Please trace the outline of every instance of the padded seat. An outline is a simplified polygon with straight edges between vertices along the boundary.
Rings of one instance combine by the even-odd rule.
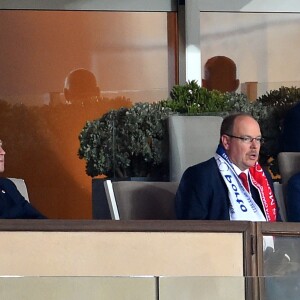
[[[105,190],[109,205],[112,219],[119,220],[159,220],[176,219],[174,199],[178,186],[179,182],[153,182],[131,181],[125,181],[113,182],[107,179],[104,183]]]
[[[29,199],[28,192],[26,184],[24,180],[19,178],[7,178],[10,179],[14,183],[19,191],[25,199],[29,202]]]
[[[223,119],[221,116],[193,116],[173,115],[168,118],[170,154],[170,181],[180,181],[182,175],[187,168],[191,166],[207,160],[214,156],[220,137],[220,129]]]

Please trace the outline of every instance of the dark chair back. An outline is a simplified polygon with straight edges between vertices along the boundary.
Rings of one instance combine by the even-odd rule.
[[[112,182],[108,180],[105,183],[106,192],[109,203],[112,219],[127,220],[169,220],[176,219],[174,201],[175,196],[178,186],[178,182],[153,182],[131,181],[126,181]]]

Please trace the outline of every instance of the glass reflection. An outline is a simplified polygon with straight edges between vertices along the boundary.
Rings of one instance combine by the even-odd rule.
[[[205,64],[211,57],[218,56],[227,56],[235,62],[237,69],[237,77],[241,83],[237,92],[243,90],[245,83],[257,83],[257,93],[256,98],[273,89],[277,89],[283,86],[299,86],[300,82],[300,77],[298,69],[299,56],[298,52],[300,16],[296,13],[256,13],[234,12],[200,12],[200,38],[202,74],[205,73]]]
[[[1,49],[0,64],[1,70],[0,93],[0,137],[4,142],[7,155],[5,176],[24,178],[29,191],[30,201],[49,218],[68,219],[88,219],[92,218],[91,178],[85,174],[85,162],[79,159],[77,154],[79,146],[78,136],[86,121],[98,118],[111,109],[130,106],[135,102],[150,102],[163,99],[168,96],[168,70],[169,66],[168,31],[168,13],[93,12],[73,11],[18,11],[2,10],[0,14],[0,33]],[[98,91],[91,99],[82,94],[79,101],[70,100],[64,91],[66,78],[70,71],[84,69],[94,73]]]
[[[280,299],[285,299],[294,300],[299,299],[300,285],[300,237],[280,237],[276,236],[274,239],[275,250],[269,249],[264,252],[264,263],[263,268],[265,277],[263,283],[265,296],[263,299],[269,300]]]

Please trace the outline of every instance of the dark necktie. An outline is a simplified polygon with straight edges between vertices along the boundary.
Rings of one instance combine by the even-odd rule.
[[[241,174],[240,172],[239,178],[241,179],[242,183],[248,192],[250,192],[249,184],[248,181],[246,173],[242,172]]]

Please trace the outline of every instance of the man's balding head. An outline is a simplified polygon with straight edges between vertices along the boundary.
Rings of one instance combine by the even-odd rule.
[[[68,75],[65,80],[64,93],[66,100],[72,103],[81,102],[95,98],[100,96],[100,91],[94,74],[89,71],[85,69],[78,69],[71,71]]]

